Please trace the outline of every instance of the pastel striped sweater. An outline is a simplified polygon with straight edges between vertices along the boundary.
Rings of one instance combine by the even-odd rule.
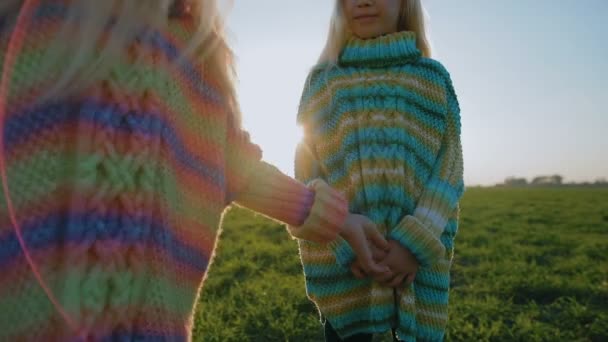
[[[0,341],[184,341],[190,338],[193,310],[213,253],[224,208],[234,201],[288,224],[321,232],[329,242],[337,235],[346,214],[346,203],[339,194],[327,188],[317,187],[315,192],[260,160],[262,152],[239,126],[215,80],[209,76],[202,61],[185,59],[180,65],[174,63],[193,35],[196,27],[190,17],[172,19],[167,28],[142,37],[129,48],[142,50],[144,58],[137,61],[126,55],[113,62],[109,72],[89,87],[68,98],[31,105],[32,101],[56,81],[42,51],[53,48],[51,38],[65,19],[67,1],[48,0],[35,7],[19,33],[13,36],[16,13],[0,18],[0,61],[9,88],[3,123],[2,149],[6,163],[7,182],[17,224],[11,221],[4,194],[0,199]],[[23,45],[7,54],[10,37],[17,37]]]
[[[443,339],[447,318],[449,274],[453,252],[453,241],[457,231],[458,203],[464,190],[459,108],[449,74],[438,61],[423,57],[416,47],[415,34],[411,32],[400,32],[368,40],[351,39],[341,53],[337,66],[318,65],[310,74],[303,93],[297,122],[304,127],[304,138],[296,153],[295,170],[296,178],[304,182],[319,177],[347,195],[350,211],[369,216],[387,238],[395,240],[415,254],[421,264],[416,280],[396,299],[392,289],[382,287],[371,279],[359,280],[352,275],[348,267],[355,257],[345,240],[339,240],[327,246],[303,241],[299,243],[308,296],[342,337],[358,333],[384,332],[394,326],[403,341],[439,341]]]

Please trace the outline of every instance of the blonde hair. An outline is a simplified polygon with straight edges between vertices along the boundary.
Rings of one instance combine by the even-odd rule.
[[[343,9],[342,0],[335,0],[335,5],[330,25],[327,41],[318,61],[318,65],[336,65],[341,52],[345,45],[352,35],[347,24]],[[427,57],[431,57],[431,50],[425,26],[425,12],[420,0],[401,0],[400,12],[397,31],[413,31],[416,35],[416,43],[423,56]]]
[[[224,22],[222,12],[217,0],[70,0],[66,2],[65,22],[52,39],[45,59],[52,63],[53,77],[57,78],[54,87],[45,94],[45,98],[68,95],[77,89],[81,89],[97,77],[103,77],[103,74],[112,63],[134,52],[128,48],[137,37],[158,30],[162,31],[168,26],[177,7],[184,6],[188,8],[188,13],[193,19],[197,27],[188,46],[175,63],[180,63],[184,57],[199,59],[205,66],[204,73],[211,75],[231,110],[240,119],[234,87],[235,75],[233,63],[233,55],[225,39]],[[11,18],[15,17],[25,0],[1,0],[0,9],[0,17]],[[222,3],[232,4],[226,0]]]

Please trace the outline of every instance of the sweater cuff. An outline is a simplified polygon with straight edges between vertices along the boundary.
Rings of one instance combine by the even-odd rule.
[[[445,255],[445,247],[442,243],[439,238],[434,235],[414,216],[408,215],[389,233],[389,238],[398,242],[414,254],[422,266],[428,266],[432,265],[440,258]]]
[[[255,170],[252,174],[250,183],[237,197],[236,202],[241,205],[265,215],[273,219],[292,225],[301,225],[309,215],[313,207],[315,195],[314,191],[310,189],[303,184],[285,175],[273,166],[262,162]]]
[[[340,193],[333,189],[322,180],[318,179],[312,181],[309,185],[315,192],[314,202],[307,218],[300,226],[288,226],[290,234],[297,238],[325,244],[336,240],[343,227],[348,212],[346,199]]]

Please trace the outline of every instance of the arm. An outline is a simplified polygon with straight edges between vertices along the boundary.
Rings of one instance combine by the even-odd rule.
[[[303,184],[287,176],[274,167],[260,160],[262,156],[260,149],[250,141],[249,135],[234,123],[230,122],[227,135],[226,166],[226,179],[228,190],[228,202],[234,201],[241,205],[249,208],[272,218],[297,227],[297,231],[291,233],[304,239],[326,243],[336,239],[344,223],[347,212],[347,206],[343,196],[324,184],[319,183],[314,189],[310,189]]]

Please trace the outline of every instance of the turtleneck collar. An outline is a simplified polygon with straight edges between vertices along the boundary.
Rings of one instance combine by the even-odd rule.
[[[416,44],[416,37],[414,32],[408,31],[402,31],[370,39],[361,39],[354,36],[349,39],[339,58],[339,64],[342,66],[383,67],[395,65],[405,64],[420,57],[421,53]]]

